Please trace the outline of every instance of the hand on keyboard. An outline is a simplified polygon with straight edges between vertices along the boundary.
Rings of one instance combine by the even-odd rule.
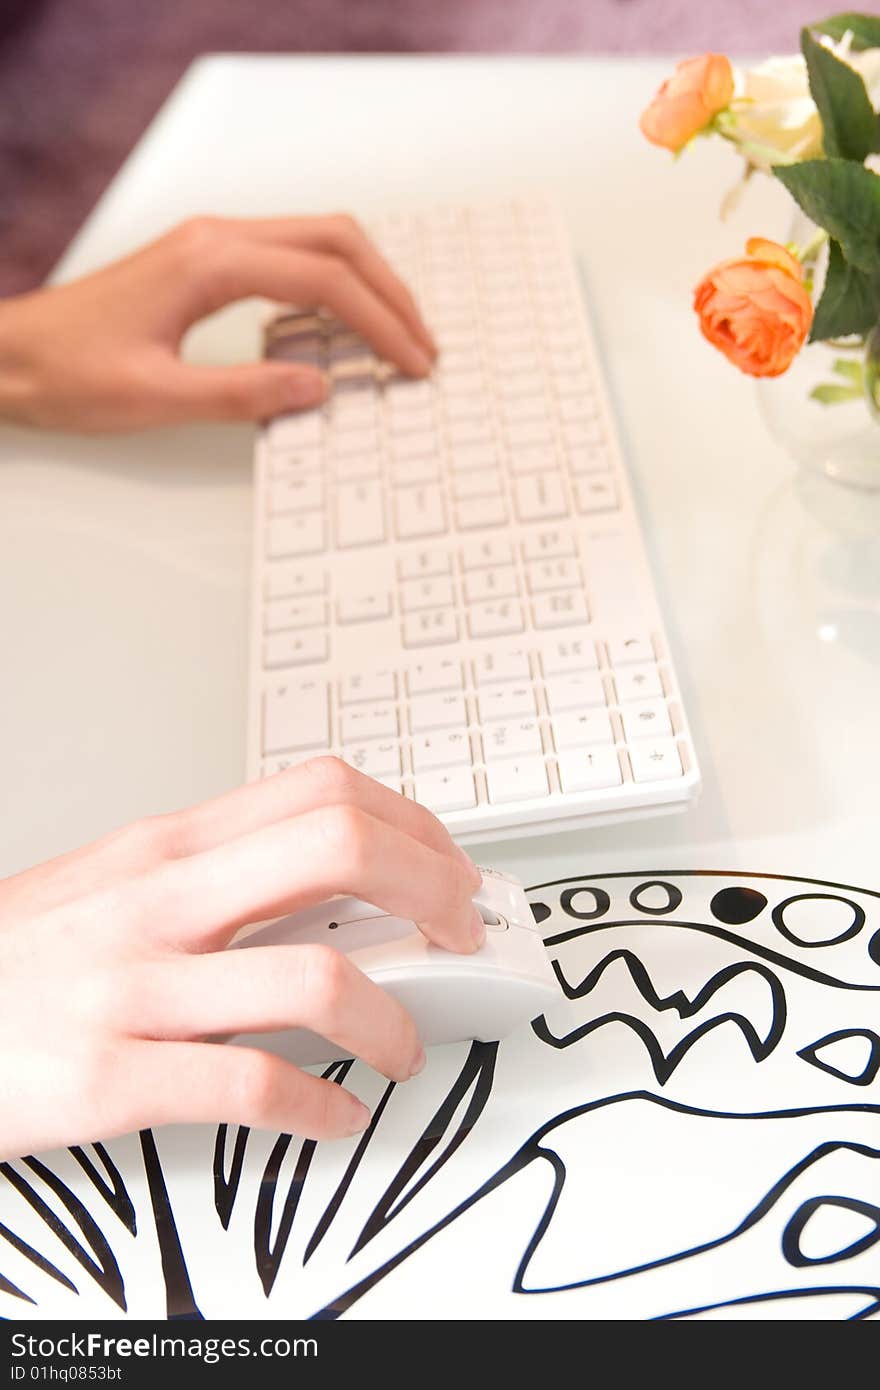
[[[185,811],[143,822],[0,884],[0,1158],[92,1140],[166,1122],[233,1122],[320,1138],[359,1133],[369,1122],[369,1112],[346,1090],[255,1048],[217,1045],[224,1036],[301,1026],[314,1029],[401,1083],[420,1070],[424,1057],[414,1024],[406,1012],[339,952],[317,945],[267,947],[241,952],[224,950],[239,928],[348,892],[420,924],[427,938],[454,951],[471,952],[482,943],[485,928],[471,900],[482,880],[476,868],[430,813],[329,757]]]
[[[178,354],[183,337],[195,322],[231,302],[256,295],[331,311],[406,375],[423,378],[430,371],[437,350],[409,291],[353,220],[344,216],[252,220],[201,218],[187,222],[140,251],[81,280],[5,301],[0,307],[0,418],[38,427],[89,432],[131,430],[203,419],[260,419],[319,404],[327,394],[326,378],[313,364],[277,361],[208,368],[183,362]]]

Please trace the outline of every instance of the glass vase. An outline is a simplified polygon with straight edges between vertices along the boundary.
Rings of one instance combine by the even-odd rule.
[[[806,345],[782,377],[762,379],[758,384],[759,403],[769,430],[786,451],[807,469],[852,488],[868,491],[880,490],[880,325],[864,337],[851,337],[832,342],[818,342]],[[790,239],[795,245],[806,246],[816,229],[804,218],[797,218]],[[824,281],[826,254],[821,252],[813,269],[813,300],[818,300]]]

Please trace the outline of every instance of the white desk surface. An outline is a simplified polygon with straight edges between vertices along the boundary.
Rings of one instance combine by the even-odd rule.
[[[702,342],[688,301],[701,270],[739,249],[748,233],[783,234],[789,213],[781,191],[757,179],[735,218],[722,226],[716,208],[738,169],[731,156],[707,144],[675,163],[640,139],[636,116],[668,68],[665,59],[217,57],[197,62],[156,120],[64,257],[57,274],[69,278],[114,257],[192,213],[263,214],[345,209],[361,214],[397,206],[544,190],[561,200],[578,252],[703,769],[705,793],[686,815],[492,846],[479,855],[534,881],[576,872],[699,867],[792,873],[876,887],[875,803],[880,777],[877,730],[880,663],[880,520],[866,497],[828,488],[806,488],[764,429],[752,387]],[[0,761],[3,791],[0,873],[13,872],[141,815],[185,805],[236,784],[243,777],[251,430],[225,425],[101,440],[0,431]],[[203,360],[232,361],[255,353],[258,306],[250,302],[220,314],[193,334],[191,352]]]
[[[109,1316],[291,1316],[568,1318],[662,1317],[706,1304],[732,1316],[863,1316],[875,1300],[876,1105],[866,1103],[880,1063],[875,965],[858,922],[875,931],[877,896],[850,891],[842,903],[782,881],[752,880],[750,904],[787,901],[731,934],[717,900],[743,902],[738,870],[874,887],[880,640],[880,517],[864,496],[804,486],[763,429],[753,388],[701,341],[688,301],[694,280],[752,233],[783,235],[789,213],[780,190],[757,182],[734,221],[722,227],[716,211],[736,163],[705,146],[675,164],[640,141],[635,117],[663,75],[665,62],[539,59],[209,58],[192,69],[72,246],[58,273],[73,276],[151,237],[187,214],[378,208],[541,189],[561,199],[579,253],[704,774],[704,797],[688,814],[482,848],[478,857],[537,881],[603,876],[573,907],[569,888],[541,888],[547,941],[574,994],[505,1043],[437,1048],[419,1081],[396,1090],[359,1063],[346,1081],[375,1109],[378,1127],[369,1142],[318,1146],[312,1165],[301,1142],[256,1131],[175,1128],[109,1145],[138,1215],[135,1241],[68,1151],[50,1156],[51,1169],[90,1209],[115,1253],[100,1270],[57,1237],[74,1205],[47,1219],[23,1197],[35,1183],[58,1208],[58,1193],[28,1169],[2,1191],[4,1223],[68,1274],[65,1286],[4,1244],[4,1271],[36,1304],[3,1293],[4,1316]],[[0,436],[0,760],[3,800],[0,871],[13,871],[145,813],[181,806],[234,785],[243,777],[251,430],[224,426],[94,442],[5,431]],[[221,314],[193,336],[192,353],[215,362],[247,357],[256,350],[257,307],[251,303]],[[806,897],[821,939],[793,937],[779,913]],[[814,1207],[822,1220],[801,1259],[798,1230]],[[666,877],[666,906],[651,906],[643,879]],[[278,1235],[282,1204],[297,1220]]]

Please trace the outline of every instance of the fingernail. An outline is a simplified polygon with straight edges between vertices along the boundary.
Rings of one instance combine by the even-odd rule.
[[[426,1065],[426,1055],[423,1047],[420,1046],[411,1066],[409,1074],[411,1078],[421,1073]]]
[[[471,935],[473,942],[478,949],[484,944],[486,933],[485,925],[479,912],[475,906],[472,910]]]
[[[419,348],[415,348],[412,354],[412,358],[416,374],[420,376],[426,376],[430,374],[433,364],[431,359],[427,353]]]
[[[371,1121],[371,1114],[368,1108],[352,1096],[350,1102],[350,1118],[346,1132],[349,1136],[361,1133],[367,1128]]]
[[[291,407],[301,409],[320,404],[326,398],[329,388],[329,381],[324,373],[313,372],[306,374],[299,374],[292,376],[288,379],[288,400]]]

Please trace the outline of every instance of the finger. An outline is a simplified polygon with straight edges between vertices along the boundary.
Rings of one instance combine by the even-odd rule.
[[[424,377],[431,371],[431,358],[403,320],[389,307],[343,258],[334,255],[260,244],[236,236],[205,258],[190,291],[196,296],[190,303],[187,318],[191,321],[231,302],[254,295],[309,308],[325,307],[368,341],[379,356],[391,362],[409,376]]]
[[[183,363],[174,357],[165,373],[155,383],[161,392],[166,422],[200,420],[265,420],[282,413],[315,407],[324,401],[328,393],[328,383],[323,373],[311,366],[278,362],[256,363],[225,367],[202,367]]]
[[[323,217],[236,219],[234,226],[244,235],[258,241],[298,247],[305,250],[329,252],[348,261],[371,288],[388,303],[421,342],[433,359],[437,357],[437,345],[422,317],[414,297],[405,283],[354,219],[344,214]]]
[[[437,851],[356,807],[340,805],[313,810],[228,842],[202,854],[160,865],[134,884],[130,899],[136,922],[162,940],[188,950],[209,950],[226,944],[241,926],[279,916],[326,900],[339,893],[352,894],[396,916],[415,921],[429,939],[449,949],[469,954],[485,939],[482,921],[472,903],[473,879],[462,860]]]
[[[154,1038],[190,1040],[211,1036],[305,1028],[339,1045],[344,1052],[360,1058],[394,1081],[406,1081],[422,1067],[423,1053],[415,1024],[404,1008],[333,947],[306,944],[256,948],[188,956],[148,963],[138,973],[137,1031]],[[121,1024],[132,1028],[131,1018]]]
[[[175,857],[197,854],[268,825],[324,806],[344,804],[358,807],[440,853],[449,855],[464,863],[477,892],[480,874],[466,853],[457,846],[442,823],[423,806],[394,792],[336,757],[317,757],[255,783],[248,784],[189,809],[165,817],[168,847]]]
[[[370,1122],[370,1111],[346,1089],[336,1083],[309,1075],[272,1054],[236,1045],[134,1041],[120,1049],[120,1068],[125,1078],[126,1105],[136,1105],[136,1112],[128,1110],[121,1116],[107,1114],[102,1134],[169,1123],[230,1123],[300,1135],[312,1139],[340,1138],[362,1132]]]

